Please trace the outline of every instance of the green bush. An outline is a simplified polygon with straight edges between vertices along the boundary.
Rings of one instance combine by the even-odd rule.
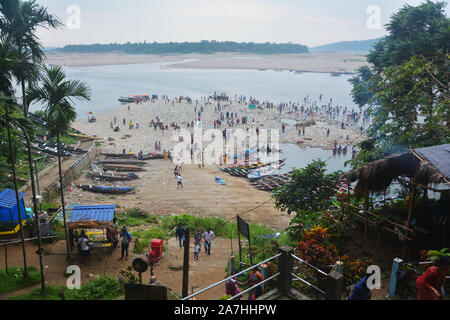
[[[58,287],[46,286],[46,297],[42,296],[39,288],[23,295],[20,295],[10,298],[10,300],[62,300],[63,298],[66,300],[108,300],[116,298],[123,295],[124,291],[123,287],[118,280],[110,276],[101,276],[88,283],[82,285],[80,289],[73,289],[71,290],[64,287]]]
[[[36,284],[40,282],[40,270],[32,266],[28,267],[29,274],[27,278],[23,277],[23,267],[8,267],[8,275],[4,269],[0,269],[0,294],[12,291],[29,286]]]

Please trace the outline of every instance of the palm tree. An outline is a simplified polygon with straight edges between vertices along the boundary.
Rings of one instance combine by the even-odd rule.
[[[30,84],[34,82],[38,77],[40,66],[45,56],[43,52],[41,44],[35,34],[37,28],[41,27],[48,28],[57,28],[63,25],[59,20],[48,13],[46,8],[36,4],[34,0],[30,1],[12,0],[0,0],[0,29],[11,38],[18,56],[22,62],[15,65],[14,74],[22,88],[23,112],[26,118],[28,118],[28,106],[26,98],[25,80]],[[42,245],[39,227],[38,210],[34,178],[34,173],[30,141],[29,136],[23,131],[26,140],[29,170],[35,216],[35,224],[38,241],[38,246],[41,274],[41,292],[45,294],[45,287],[44,268],[42,254]]]
[[[24,263],[24,268],[23,273],[24,277],[28,277],[28,270],[23,229],[22,226],[22,217],[19,193],[17,183],[14,154],[15,155],[12,139],[12,133],[16,133],[18,130],[22,130],[28,134],[32,132],[32,127],[28,119],[23,116],[20,112],[20,110],[14,98],[10,96],[6,96],[4,92],[0,91],[0,130],[4,132],[5,128],[8,137],[9,155],[9,160],[10,160],[17,203],[20,229],[20,233]]]
[[[66,133],[76,118],[76,112],[73,106],[74,100],[90,100],[90,88],[84,82],[73,80],[66,80],[65,72],[60,67],[56,66],[48,67],[44,65],[40,87],[34,86],[27,91],[30,103],[34,101],[39,102],[45,105],[46,120],[49,126],[50,133],[57,137],[58,158],[60,185],[61,202],[63,210],[64,225],[67,251],[69,264],[71,264],[70,244],[67,231],[65,207],[64,196],[64,185],[62,177],[61,160],[60,149],[61,145],[60,140],[61,134]]]

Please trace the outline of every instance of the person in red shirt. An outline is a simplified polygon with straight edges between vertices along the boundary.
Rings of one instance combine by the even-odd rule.
[[[441,298],[440,288],[444,285],[450,263],[450,257],[446,256],[447,257],[441,257],[438,264],[434,266],[428,268],[422,275],[418,277],[416,281],[417,293],[417,300],[437,300]]]

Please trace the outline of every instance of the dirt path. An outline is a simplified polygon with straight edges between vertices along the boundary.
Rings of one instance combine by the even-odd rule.
[[[189,277],[189,293],[195,292],[216,282],[223,280],[226,276],[225,269],[230,253],[230,239],[217,238],[213,242],[210,256],[202,252],[198,262],[194,262],[192,250],[190,248],[189,262],[190,266]],[[166,246],[161,262],[153,269],[157,280],[177,294],[182,295],[182,279],[183,271],[169,269],[183,266],[183,249],[179,248],[175,238],[170,238]],[[111,275],[115,277],[119,277],[119,271],[130,265],[134,258],[143,256],[132,254],[132,247],[128,261],[120,260],[120,247],[113,252],[113,253],[100,261],[96,258],[92,258],[91,265],[81,265],[82,284],[92,280],[96,276],[104,274]],[[65,286],[67,278],[63,275],[67,265],[65,257],[65,241],[61,241],[52,245],[47,245],[46,249],[50,251],[51,255],[45,255],[44,260],[46,281],[48,285],[59,286]],[[20,245],[13,245],[8,247],[8,267],[23,266],[23,259]],[[225,285],[222,284],[198,296],[197,299],[218,299],[225,295]],[[26,248],[29,265],[39,268],[38,256],[34,253],[37,249],[35,245],[28,242]],[[16,295],[25,293],[39,287],[38,283],[37,285],[0,295],[0,301]],[[149,283],[151,274],[147,271],[143,276],[143,284]],[[3,251],[2,247],[0,264],[4,269]],[[232,247],[237,248],[236,241]]]
[[[95,182],[87,176],[80,177],[74,184],[99,184],[113,186],[122,186],[136,187],[136,193],[125,195],[109,195],[86,192],[74,187],[72,192],[66,192],[65,197],[67,202],[91,204],[119,204],[124,208],[137,208],[156,215],[181,214],[186,213],[194,215],[214,217],[222,217],[227,220],[256,207],[260,207],[242,216],[249,222],[259,223],[278,230],[288,227],[291,218],[287,213],[283,213],[275,208],[270,193],[256,189],[244,178],[233,177],[220,171],[217,166],[209,166],[200,169],[195,165],[184,165],[182,171],[183,183],[184,187],[177,191],[177,181],[174,176],[173,171],[174,166],[170,161],[160,160],[150,160],[145,168],[148,171],[136,173],[141,177],[134,181],[109,183],[101,182]],[[215,182],[215,177],[222,177],[228,185],[222,185]]]

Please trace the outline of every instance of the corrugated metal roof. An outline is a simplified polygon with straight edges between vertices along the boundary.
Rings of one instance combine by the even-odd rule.
[[[0,194],[0,207],[7,208],[13,208],[17,204],[15,191],[10,189],[4,189]],[[26,194],[23,192],[19,192],[19,199],[21,200]]]
[[[112,221],[114,216],[115,205],[99,205],[95,206],[75,206],[72,213],[71,222],[74,222],[88,220],[96,220],[100,222],[105,222]]]
[[[413,151],[423,158],[427,160],[443,174],[450,180],[450,144],[445,144],[443,145],[433,146],[429,147],[414,149]]]

